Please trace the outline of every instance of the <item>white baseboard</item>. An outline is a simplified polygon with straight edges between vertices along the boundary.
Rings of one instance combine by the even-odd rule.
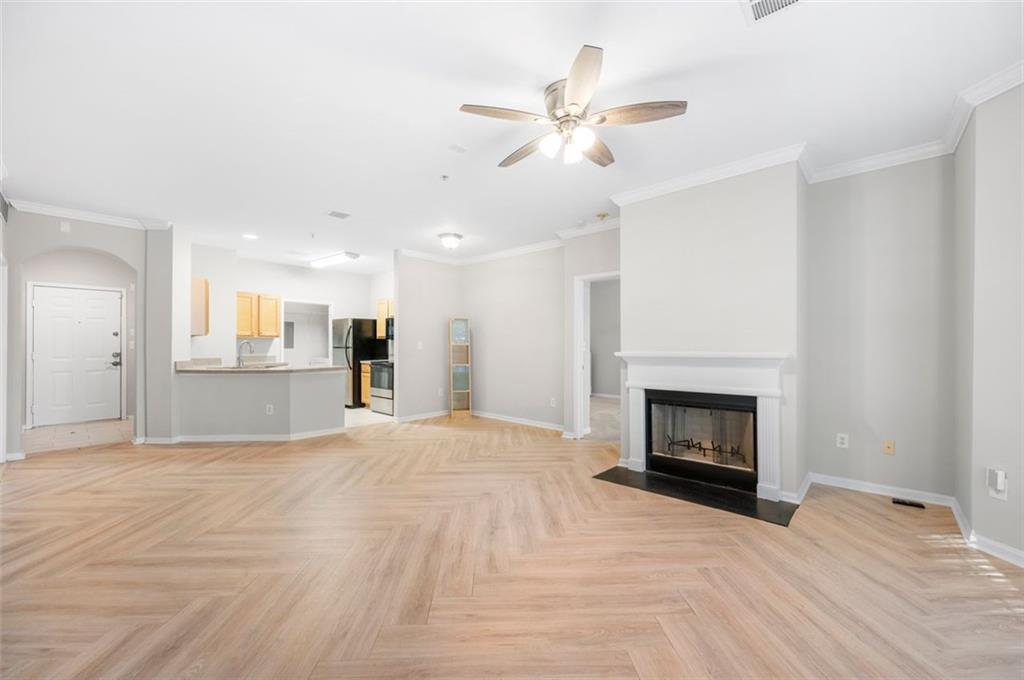
[[[615,394],[592,393],[590,397],[596,397],[603,398],[619,400],[621,395]]]
[[[795,494],[783,493],[782,500],[798,503],[802,501],[810,485],[814,483],[884,496],[903,498],[950,508],[960,531],[968,546],[974,548],[1020,567],[1024,567],[1024,550],[1019,549],[977,534],[973,531],[956,498],[952,496],[902,487],[892,486],[811,472],[807,475],[799,491]]]
[[[313,431],[283,434],[234,434],[212,435],[181,435],[173,437],[146,437],[143,443],[157,445],[172,445],[180,443],[233,443],[256,442],[282,442],[295,441],[341,433],[346,429],[342,427]]]
[[[497,420],[528,426],[559,431],[562,432],[564,428],[561,424],[550,423],[491,413],[486,412],[474,411],[473,415],[479,417]]]
[[[25,459],[25,452],[18,452],[8,451],[5,455],[5,462],[10,462],[17,461]]]
[[[430,412],[397,417],[395,417],[396,422],[403,423],[439,417],[449,416],[449,411],[445,410],[441,411]]]
[[[146,441],[145,437],[135,437],[132,441],[133,445],[140,445],[146,443]]]
[[[812,478],[811,473],[808,473],[805,477],[799,489],[795,493],[783,491],[780,494],[780,500],[786,502],[798,504],[801,504],[810,486]]]

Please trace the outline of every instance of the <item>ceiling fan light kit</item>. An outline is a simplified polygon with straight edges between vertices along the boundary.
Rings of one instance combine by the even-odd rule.
[[[547,116],[512,109],[475,105],[464,105],[459,109],[464,112],[507,120],[554,126],[555,130],[522,146],[499,163],[499,167],[508,167],[539,150],[549,158],[553,158],[562,150],[564,164],[579,163],[584,157],[604,168],[614,162],[614,157],[606,144],[598,138],[590,126],[630,125],[650,122],[680,115],[686,112],[687,101],[666,101],[641,103],[617,107],[590,114],[589,108],[599,80],[603,58],[603,49],[584,44],[571,66],[568,77],[550,84],[543,92]]]

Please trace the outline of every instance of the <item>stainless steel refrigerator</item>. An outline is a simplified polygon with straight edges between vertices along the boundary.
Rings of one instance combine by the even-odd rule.
[[[361,361],[388,359],[387,340],[376,338],[376,320],[372,319],[345,318],[332,320],[332,365],[343,366],[347,368],[347,383],[346,406],[350,408],[358,408],[363,406],[361,399]]]

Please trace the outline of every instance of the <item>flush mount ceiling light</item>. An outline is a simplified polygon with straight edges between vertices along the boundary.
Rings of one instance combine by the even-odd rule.
[[[350,260],[358,260],[362,254],[350,251],[346,251],[313,260],[309,263],[311,267],[319,269],[327,267]]]
[[[553,131],[522,146],[499,163],[499,167],[508,167],[538,150],[548,157],[553,159],[564,146],[563,159],[565,163],[576,163],[585,157],[603,168],[614,162],[614,157],[604,142],[597,138],[590,126],[630,125],[650,122],[684,114],[687,108],[687,101],[662,101],[641,103],[617,107],[591,114],[589,108],[599,80],[603,57],[603,49],[584,44],[572,65],[567,78],[550,84],[544,93],[547,116],[506,108],[464,104],[459,110],[469,113],[519,122],[537,123],[555,127]],[[778,0],[763,0],[770,3]]]
[[[254,234],[244,234],[243,233],[242,238],[246,240],[254,241],[259,239],[259,236]]]
[[[463,238],[461,234],[448,232],[449,233],[443,233],[438,235],[443,246],[448,249],[454,249],[458,247],[462,238]]]

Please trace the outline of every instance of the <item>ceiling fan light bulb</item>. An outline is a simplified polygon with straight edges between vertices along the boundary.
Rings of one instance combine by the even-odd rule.
[[[554,158],[560,149],[562,144],[562,139],[560,133],[554,132],[542,138],[538,149],[548,158]]]
[[[564,146],[563,160],[565,164],[572,164],[579,163],[583,157],[582,151],[573,143],[569,143]]]
[[[584,127],[577,127],[572,134],[572,142],[574,146],[582,152],[588,150],[594,143],[596,139],[596,135],[591,129]]]

